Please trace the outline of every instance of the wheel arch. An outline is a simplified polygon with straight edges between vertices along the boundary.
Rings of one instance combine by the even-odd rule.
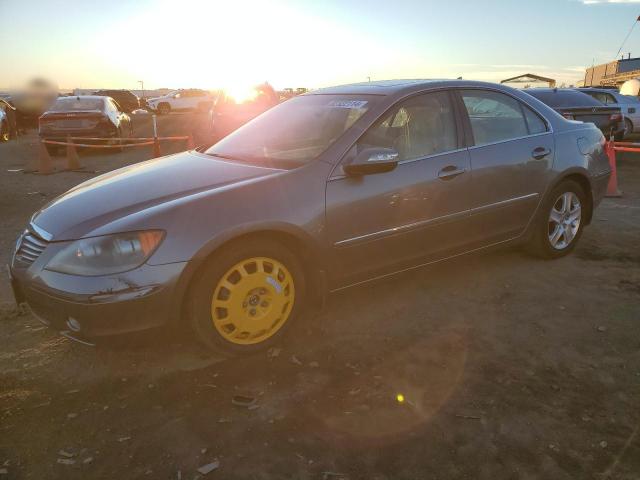
[[[589,176],[586,170],[575,168],[577,169],[572,169],[565,172],[549,187],[547,194],[553,190],[556,186],[565,181],[569,180],[574,181],[581,186],[586,195],[587,201],[585,216],[585,225],[590,224],[592,219],[594,202],[593,195],[593,190]]]
[[[265,239],[274,240],[281,243],[299,259],[304,273],[307,284],[308,301],[320,306],[324,301],[326,293],[326,277],[322,261],[323,255],[322,250],[315,240],[307,233],[294,226],[283,224],[276,225],[264,225],[239,228],[224,234],[211,240],[201,248],[188,264],[178,280],[174,294],[176,307],[172,317],[178,322],[186,312],[186,304],[192,284],[207,261],[228,245],[235,242]]]

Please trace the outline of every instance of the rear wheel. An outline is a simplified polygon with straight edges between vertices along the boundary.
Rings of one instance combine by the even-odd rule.
[[[195,280],[190,292],[189,311],[191,325],[198,339],[210,349],[231,353],[249,353],[266,348],[282,336],[293,320],[300,315],[305,292],[305,281],[299,261],[291,252],[276,242],[264,238],[257,241],[244,241],[221,250],[206,264]]]
[[[8,125],[6,122],[2,122],[1,124],[0,122],[0,142],[5,142],[9,141],[9,130]]]
[[[624,137],[627,137],[633,134],[633,125],[631,121],[627,118],[625,118],[625,130]]]
[[[169,114],[171,110],[171,106],[167,103],[165,102],[158,104],[157,110],[160,115],[165,115]]]
[[[586,194],[580,185],[572,180],[566,180],[554,188],[541,208],[534,226],[534,231],[528,247],[531,252],[538,256],[550,259],[562,257],[570,253],[575,247],[582,233],[584,225],[584,210],[587,204],[586,199]]]

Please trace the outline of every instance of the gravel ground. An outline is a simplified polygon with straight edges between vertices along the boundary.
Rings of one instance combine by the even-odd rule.
[[[472,256],[342,292],[331,297],[326,309],[297,323],[279,349],[241,359],[214,358],[184,336],[161,330],[90,348],[75,344],[43,328],[30,314],[21,314],[12,306],[7,278],[0,279],[0,479],[177,478],[274,479],[541,479],[639,479],[640,467],[640,156],[627,155],[618,162],[623,199],[605,199],[573,255],[554,262],[535,260],[514,249]],[[3,222],[0,238],[0,264],[8,263],[13,243],[33,211],[58,194],[95,173],[60,173],[44,176],[11,172],[34,154],[33,138],[0,145],[0,210]],[[83,154],[82,161],[88,170],[108,170],[149,157],[149,150],[126,154]],[[161,134],[179,134],[192,128],[187,117],[161,118]],[[234,394],[255,395],[257,408],[244,410],[231,404]],[[218,460],[219,468],[204,476],[197,469]],[[137,124],[136,135],[148,133],[148,119]]]

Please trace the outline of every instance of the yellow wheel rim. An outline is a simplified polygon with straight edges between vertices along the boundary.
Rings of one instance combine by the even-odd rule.
[[[237,263],[226,272],[215,287],[212,298],[211,311],[213,325],[223,338],[235,344],[244,345],[260,343],[274,335],[286,322],[293,308],[295,293],[293,277],[283,264],[273,259],[265,257],[253,257]]]

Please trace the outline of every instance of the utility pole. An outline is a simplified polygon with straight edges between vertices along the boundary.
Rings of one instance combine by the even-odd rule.
[[[145,97],[144,86],[144,82],[141,80],[139,80],[138,83],[141,84],[142,96],[143,100]]]

